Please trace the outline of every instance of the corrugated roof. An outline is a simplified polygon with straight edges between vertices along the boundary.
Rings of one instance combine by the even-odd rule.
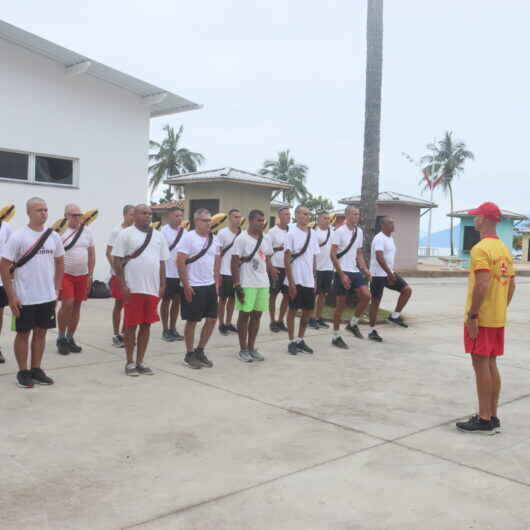
[[[184,209],[185,202],[182,200],[175,200],[177,201],[172,201],[164,203],[159,204],[151,205],[151,210],[158,211],[168,210],[168,209],[176,207],[183,209]]]
[[[438,206],[433,202],[400,193],[384,191],[379,193],[377,202],[387,204],[400,204],[418,207],[419,208],[435,208]],[[361,195],[340,199],[338,203],[345,204],[359,204],[361,201]]]
[[[292,206],[290,203],[286,202],[278,201],[275,200],[271,201],[271,206],[277,208],[287,207],[291,208]]]
[[[201,171],[171,176],[166,179],[165,184],[181,185],[204,182],[214,181],[243,183],[267,187],[274,189],[292,189],[291,185],[277,179],[240,170],[228,167],[218,169]]]
[[[141,98],[150,98],[151,101],[144,99],[143,103],[149,104],[151,118],[191,110],[200,109],[202,106],[159,87],[155,86],[105,65],[10,24],[0,19],[0,39],[21,47],[33,53],[43,56],[60,64],[67,68],[78,66],[83,75],[88,75],[137,95]]]
[[[529,218],[526,215],[517,213],[512,211],[501,209],[501,213],[502,217],[509,218],[516,220],[524,220]],[[459,217],[457,218],[463,217],[470,216],[469,211],[473,209],[473,208],[470,209],[457,211],[447,214],[448,217]]]

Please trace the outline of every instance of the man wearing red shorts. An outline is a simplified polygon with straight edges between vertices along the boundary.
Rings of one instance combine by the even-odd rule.
[[[67,221],[67,227],[61,238],[65,248],[64,273],[60,295],[61,305],[58,315],[58,330],[57,349],[60,354],[65,355],[72,353],[80,353],[83,349],[74,341],[74,334],[79,324],[81,304],[87,299],[88,292],[92,282],[92,277],[95,264],[95,254],[94,239],[88,227],[81,227],[82,214],[78,206],[74,204],[68,204],[65,209],[65,217]]]
[[[499,239],[496,232],[496,225],[501,219],[501,211],[495,203],[487,202],[468,213],[475,216],[475,228],[480,234],[481,240],[471,249],[471,258],[464,332],[465,351],[471,355],[475,375],[479,406],[478,413],[465,422],[457,422],[456,427],[461,431],[488,434],[500,433],[500,422],[497,412],[501,381],[496,362],[497,357],[504,354],[504,330],[506,323],[507,308],[512,298],[515,288],[514,271],[511,253]]]
[[[118,236],[112,251],[114,268],[122,289],[124,309],[124,339],[127,358],[125,373],[130,376],[137,376],[141,374],[152,375],[152,370],[143,364],[143,362],[149,339],[151,323],[159,321],[157,310],[159,298],[164,295],[166,278],[165,263],[170,254],[165,237],[158,231],[151,228],[151,210],[146,204],[140,204],[134,208],[134,225],[121,231]],[[134,362],[134,348],[136,344],[136,362]]]

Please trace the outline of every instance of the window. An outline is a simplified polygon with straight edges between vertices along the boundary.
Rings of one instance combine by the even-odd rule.
[[[40,156],[36,156],[35,173],[35,178],[36,182],[50,183],[73,184],[73,168],[74,162],[73,160]]]
[[[0,178],[3,178],[28,181],[29,154],[5,151],[0,151]]]
[[[269,219],[269,228],[271,228],[275,226],[276,222],[276,217],[271,215]]]

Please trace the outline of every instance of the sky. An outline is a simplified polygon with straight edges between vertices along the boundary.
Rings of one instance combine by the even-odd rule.
[[[76,2],[61,0],[22,0],[2,5],[2,18],[6,21],[108,65],[204,105],[201,110],[158,118],[151,121],[151,139],[161,140],[163,125],[184,126],[183,145],[206,156],[204,169],[230,166],[249,171],[258,171],[265,159],[274,158],[280,150],[289,149],[296,161],[308,165],[308,187],[313,194],[331,198],[338,208],[337,199],[360,193],[362,166],[366,46],[366,0],[232,0],[161,0],[154,2],[127,0]],[[526,195],[530,190],[527,168],[530,74],[526,69],[529,40],[530,3],[522,0],[445,0],[385,0],[380,191],[393,191],[420,197],[419,170],[401,154],[406,152],[416,159],[425,153],[425,145],[450,130],[475,154],[476,160],[467,164],[464,175],[455,183],[455,210],[467,208],[492,199],[503,208],[530,215]],[[434,230],[448,227],[449,200],[438,190],[433,199],[439,206],[433,213]]]

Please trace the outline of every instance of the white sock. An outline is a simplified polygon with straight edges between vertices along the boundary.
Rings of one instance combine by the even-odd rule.
[[[303,341],[303,338],[302,337],[298,337],[295,341],[297,343],[299,343]]]
[[[392,312],[391,317],[395,319],[400,317],[400,313],[398,312]]]
[[[374,327],[369,327],[369,333],[371,333],[377,330],[376,329],[375,327]]]
[[[350,325],[353,326],[357,325],[359,321],[359,318],[355,316],[353,316],[350,321]]]
[[[295,339],[291,340],[288,342],[291,344],[296,344],[297,342],[297,340]]]

